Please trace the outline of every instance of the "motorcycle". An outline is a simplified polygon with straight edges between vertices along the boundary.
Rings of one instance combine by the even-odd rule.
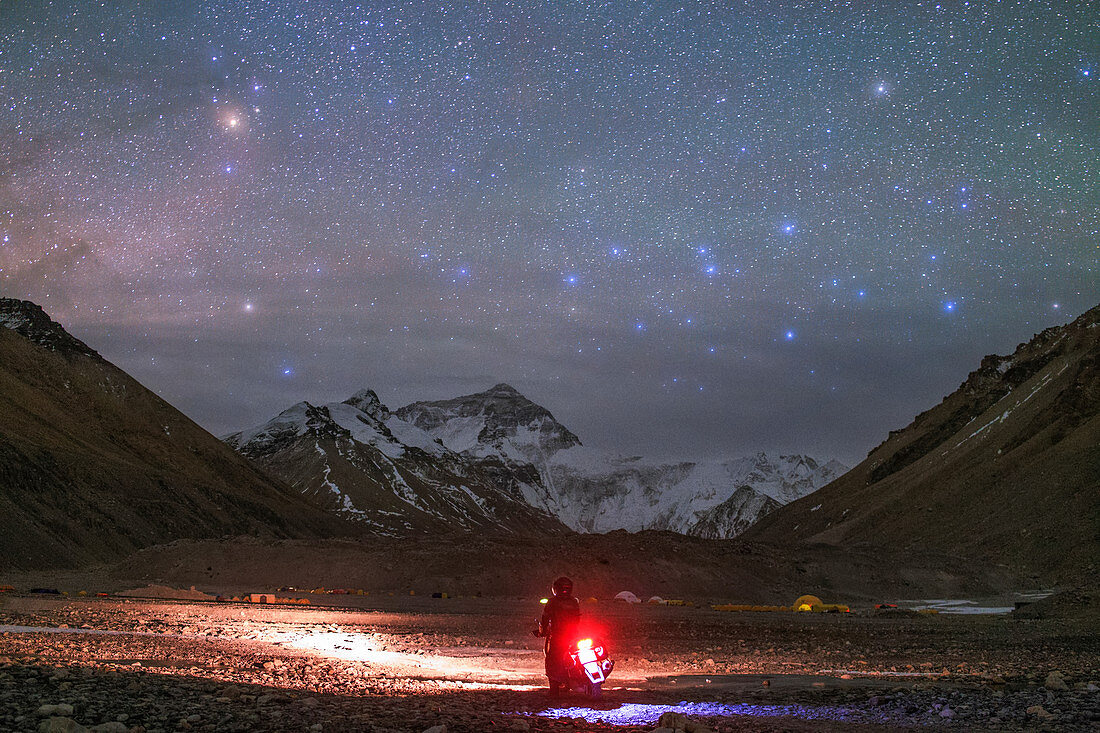
[[[604,642],[595,638],[588,637],[579,639],[565,647],[564,653],[556,666],[557,672],[552,675],[548,673],[552,695],[562,688],[582,693],[590,699],[595,700],[601,697],[603,684],[614,668],[614,662],[611,658]],[[544,649],[548,656],[551,652],[549,638]]]

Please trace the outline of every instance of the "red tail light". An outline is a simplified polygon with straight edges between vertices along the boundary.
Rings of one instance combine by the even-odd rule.
[[[592,639],[588,638],[589,639],[582,639],[577,642],[577,649],[588,649],[592,647]]]

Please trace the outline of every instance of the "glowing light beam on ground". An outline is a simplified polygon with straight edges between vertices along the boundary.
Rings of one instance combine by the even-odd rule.
[[[565,718],[581,718],[591,723],[604,723],[618,725],[655,725],[663,713],[672,712],[695,717],[791,717],[808,720],[851,721],[861,717],[849,708],[790,705],[727,704],[703,702],[696,703],[682,702],[674,705],[627,703],[613,709],[603,710],[583,707],[553,708],[536,713],[541,717],[554,719]]]

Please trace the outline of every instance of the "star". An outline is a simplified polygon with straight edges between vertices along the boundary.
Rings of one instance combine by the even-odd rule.
[[[265,417],[308,369],[318,397],[345,389],[359,363],[376,387],[415,399],[481,388],[481,380],[524,382],[586,430],[585,443],[636,454],[705,451],[720,459],[743,454],[750,434],[764,447],[810,445],[855,463],[902,405],[935,404],[966,353],[995,350],[1095,306],[1097,189],[1095,13],[1090,3],[1060,3],[1056,19],[1009,3],[940,3],[904,15],[882,3],[852,3],[844,13],[813,13],[812,33],[788,3],[729,3],[677,11],[657,2],[642,24],[635,3],[612,0],[601,4],[557,3],[553,13],[515,13],[508,2],[455,13],[440,3],[409,10],[375,3],[212,3],[182,14],[166,3],[146,3],[136,25],[126,3],[67,3],[65,13],[37,13],[30,24],[0,11],[0,77],[5,91],[0,196],[0,291],[37,301],[84,333],[107,334],[101,353],[132,363],[157,357],[157,390],[182,396],[204,428],[230,433]],[[833,420],[836,407],[803,392],[812,369],[829,385],[859,381],[876,400],[859,428]],[[668,403],[640,398],[664,384],[679,385],[677,429],[638,430],[643,420],[664,427]],[[243,403],[194,386],[194,369],[208,364],[232,394],[263,394],[263,400]],[[716,408],[750,389],[761,396],[741,414],[718,418]],[[123,70],[102,62],[122,54],[131,60]],[[933,349],[959,358],[922,360]]]

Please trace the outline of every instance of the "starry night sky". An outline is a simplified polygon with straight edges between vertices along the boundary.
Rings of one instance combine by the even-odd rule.
[[[262,421],[297,400],[333,401],[370,386],[391,406],[482,390],[504,380],[548,408],[589,445],[658,456],[714,457],[766,450],[797,451],[851,462],[956,387],[985,353],[1007,352],[1042,328],[1067,321],[1100,301],[1100,15],[1088,2],[743,3],[372,3],[255,1],[52,3],[21,0],[0,6],[0,295],[32,299],[75,334],[218,435]]]

